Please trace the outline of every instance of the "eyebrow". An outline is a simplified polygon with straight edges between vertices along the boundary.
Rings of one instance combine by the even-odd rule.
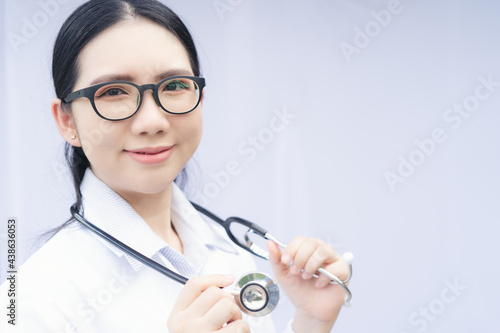
[[[90,85],[94,85],[107,82],[114,81],[128,81],[132,82],[134,78],[130,75],[126,74],[107,74],[98,77],[91,82]],[[185,75],[192,76],[193,74],[192,72],[184,69],[173,69],[169,70],[159,73],[153,78],[158,82],[168,77],[181,75]]]

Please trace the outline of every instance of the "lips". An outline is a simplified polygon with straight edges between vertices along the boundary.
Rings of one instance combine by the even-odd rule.
[[[126,151],[134,153],[149,154],[156,154],[169,149],[173,147],[174,146],[162,146],[160,147],[148,147],[132,150],[126,150]]]
[[[166,161],[170,156],[173,150],[173,146],[163,146],[159,147],[146,147],[137,149],[125,150],[124,151],[131,159],[141,164],[151,165],[156,164],[160,164]]]

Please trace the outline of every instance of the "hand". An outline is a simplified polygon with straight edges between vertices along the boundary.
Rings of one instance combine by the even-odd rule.
[[[338,284],[330,284],[330,279],[322,274],[317,278],[313,277],[318,268],[322,267],[335,275],[343,281],[348,277],[349,271],[348,267],[339,254],[329,245],[317,239],[298,237],[291,241],[282,253],[279,247],[272,241],[267,244],[270,256],[270,262],[276,278],[279,284],[294,305],[296,310],[293,327],[296,332],[330,332],[344,302],[345,292]]]
[[[231,285],[234,280],[233,276],[221,275],[208,275],[190,279],[183,288],[174,306],[167,323],[168,328],[170,333],[213,332],[229,333],[233,332],[238,333],[250,333],[249,325],[242,321],[242,314],[232,295],[220,288]]]

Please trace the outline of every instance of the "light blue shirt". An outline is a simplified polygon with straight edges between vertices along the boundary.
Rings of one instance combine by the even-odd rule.
[[[3,319],[0,324],[1,331],[32,332],[168,332],[166,323],[173,306],[183,286],[137,261],[76,222],[55,235],[20,268],[18,274],[18,316],[16,330]],[[215,222],[205,221],[195,209],[177,186],[173,184],[171,211],[172,222],[182,241],[184,254],[177,252],[151,230],[148,225],[125,200],[95,176],[88,168],[81,186],[84,212],[86,219],[144,255],[187,277],[214,273],[231,274],[237,279],[244,274],[256,269],[251,255],[231,242],[223,229]],[[243,315],[254,333],[270,333],[275,332],[270,316],[251,318]],[[0,287],[0,302],[5,303],[7,282]]]

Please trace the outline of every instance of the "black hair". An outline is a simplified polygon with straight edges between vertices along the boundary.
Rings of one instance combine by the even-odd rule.
[[[56,95],[61,100],[72,91],[79,75],[78,59],[81,51],[91,40],[106,29],[119,22],[132,18],[142,18],[155,22],[169,31],[186,47],[193,73],[196,77],[200,75],[200,67],[197,52],[192,38],[187,28],[178,16],[170,9],[159,1],[153,0],[90,0],[79,7],[66,19],[59,32],[53,49],[52,72]],[[82,208],[82,198],[80,187],[85,171],[90,165],[89,161],[81,147],[74,147],[66,142],[65,147],[65,156],[72,175],[76,197],[76,205],[79,212]],[[184,168],[176,179],[182,188],[186,178]],[[54,230],[55,234],[74,220],[70,219]],[[70,112],[70,105],[62,103],[62,107],[65,112]]]

